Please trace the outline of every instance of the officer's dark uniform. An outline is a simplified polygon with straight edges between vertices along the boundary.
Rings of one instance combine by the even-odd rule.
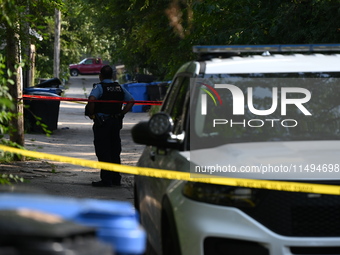
[[[121,148],[120,130],[122,129],[122,118],[119,114],[122,108],[122,103],[102,102],[95,102],[95,116],[93,128],[95,152],[99,161],[121,164],[120,158]],[[102,86],[103,90],[103,96],[97,100],[113,100],[124,101],[124,92],[120,85],[116,82],[111,83],[101,83],[96,86]],[[120,185],[121,177],[119,173],[105,170],[101,170],[100,176],[103,182],[109,185]]]

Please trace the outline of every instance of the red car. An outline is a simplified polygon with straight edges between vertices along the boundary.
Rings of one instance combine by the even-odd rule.
[[[77,64],[71,64],[69,65],[70,75],[73,76],[77,76],[80,74],[99,74],[101,69],[105,64],[103,63],[102,59],[98,58],[85,58]]]

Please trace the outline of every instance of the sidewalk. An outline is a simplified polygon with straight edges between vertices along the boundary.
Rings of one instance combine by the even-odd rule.
[[[91,182],[99,180],[99,169],[95,169],[45,160],[22,162],[18,175],[22,176],[30,182],[26,184],[19,184],[31,188],[37,188],[42,191],[49,194],[83,198],[109,199],[133,202],[133,176],[122,174],[123,178],[121,187],[106,188],[95,188],[91,186]],[[49,137],[43,134],[25,134],[25,147],[30,150],[64,156],[72,157],[97,161],[94,151],[92,128],[92,120],[84,116],[85,103],[62,101],[60,105],[58,124],[58,129],[53,131],[53,134]],[[121,132],[122,144],[123,150],[121,156],[123,165],[135,165],[144,147],[133,143],[130,132],[132,127],[137,123],[148,119],[148,113],[135,113],[129,112],[124,119],[124,126]],[[92,84],[98,82],[98,76],[79,76],[77,77],[72,77],[66,86],[65,97],[87,98],[92,88]]]

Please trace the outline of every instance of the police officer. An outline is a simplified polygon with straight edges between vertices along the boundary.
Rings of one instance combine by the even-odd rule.
[[[114,103],[110,102],[88,102],[88,116],[94,121],[93,128],[95,153],[99,161],[120,164],[121,143],[120,132],[123,122],[124,115],[131,109],[134,104],[132,95],[118,83],[113,81],[113,70],[109,65],[105,65],[101,70],[99,77],[101,83],[95,84],[88,99],[91,100],[107,100],[128,101],[123,108],[121,102]],[[100,175],[101,180],[96,182],[92,182],[92,186],[97,187],[110,187],[114,185],[121,186],[121,176],[118,172],[103,170],[102,168]]]

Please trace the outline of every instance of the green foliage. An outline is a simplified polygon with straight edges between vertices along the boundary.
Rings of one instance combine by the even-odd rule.
[[[0,117],[0,143],[5,144],[10,146],[19,147],[17,144],[7,140],[8,139],[4,139],[4,135],[14,131],[9,124],[12,119],[17,117],[11,110],[15,107],[13,102],[12,97],[9,93],[9,89],[8,86],[13,86],[13,80],[9,79],[12,75],[10,70],[6,69],[5,59],[0,53],[0,110],[1,108]],[[14,157],[13,154],[0,151],[0,161],[4,162],[12,161]],[[0,177],[0,184],[2,180]]]
[[[68,77],[68,64],[80,61],[83,57],[96,56],[111,61],[111,64],[124,64],[131,75],[136,73],[151,72],[160,80],[171,79],[174,74],[181,64],[196,57],[192,52],[192,45],[242,44],[329,43],[339,42],[340,32],[337,20],[340,13],[340,4],[338,0],[293,0],[285,1],[279,0],[267,1],[231,0],[205,0],[114,0],[110,1],[98,0],[64,0],[62,20],[61,51],[61,67],[64,77]],[[45,12],[44,19],[45,29],[40,31],[44,34],[44,40],[39,44],[37,62],[40,77],[51,77],[53,62],[54,19],[53,13]]]
[[[275,0],[271,1],[227,0],[209,0],[205,1],[199,0],[157,0],[153,1],[139,0],[114,0],[109,2],[101,0],[87,0],[83,2],[91,11],[86,14],[92,17],[98,31],[103,31],[112,35],[113,40],[111,44],[114,60],[125,64],[131,74],[144,69],[148,70],[160,79],[170,79],[181,64],[195,57],[192,53],[192,45],[227,44],[248,44],[307,43],[334,43],[340,40],[340,32],[337,20],[340,12],[340,4],[338,0],[293,0],[289,1]]]
[[[15,182],[23,182],[24,180],[24,179],[15,175],[9,174],[1,174],[0,172],[0,185],[9,184],[10,184],[14,181]],[[0,151],[0,164],[3,163],[7,163],[12,162],[15,155],[12,153]],[[1,138],[0,141],[0,143],[5,145],[19,148],[24,149],[24,148],[6,139]]]
[[[24,179],[21,177],[16,176],[18,175],[6,174],[0,174],[0,185],[9,185],[13,183],[11,182],[24,182]]]
[[[113,64],[124,64],[130,74],[150,72],[160,80],[171,79],[174,74],[181,64],[196,57],[192,52],[192,45],[225,44],[254,44],[317,43],[337,43],[340,38],[340,32],[337,20],[340,13],[340,4],[338,0],[275,0],[269,1],[251,0],[206,0],[114,0],[110,1],[98,0],[60,0],[56,1],[42,0],[28,1],[30,10],[25,19],[38,33],[43,35],[44,41],[33,41],[37,46],[37,56],[36,60],[37,72],[36,77],[50,78],[53,74],[54,20],[54,8],[60,8],[62,13],[61,54],[61,78],[69,78],[68,64],[79,62],[82,58],[91,56],[103,58]],[[2,22],[12,20],[16,13],[24,12],[27,8],[25,0],[5,0],[1,5]]]
[[[154,115],[154,114],[159,112],[161,108],[161,106],[157,105],[152,105],[148,113],[149,113],[150,116]]]
[[[48,136],[50,136],[52,133],[53,132],[49,130],[47,125],[40,121],[43,119],[33,114],[33,118],[34,117],[36,121],[36,125],[41,127],[44,133]]]
[[[14,82],[13,81],[5,77],[5,71],[6,67],[4,63],[4,59],[2,55],[0,55],[0,139],[2,135],[2,134],[6,133],[8,128],[7,122],[13,117],[11,113],[7,111],[9,110],[7,109],[12,109],[14,106],[12,102],[12,98],[10,94],[9,93],[8,88],[5,84],[11,84]]]
[[[0,111],[0,139],[2,138],[4,134],[8,132],[8,123],[10,119],[14,117],[12,113],[9,110],[13,108],[14,106],[11,95],[9,94],[9,90],[7,84],[13,84],[13,80],[6,78],[11,76],[10,71],[6,70],[5,61],[4,57],[0,54]]]
[[[77,63],[85,57],[100,57],[106,61],[111,61],[110,41],[112,41],[110,34],[105,35],[105,26],[99,30],[94,23],[93,16],[97,14],[83,2],[85,1],[73,0],[64,1],[62,12],[62,22],[61,27],[62,31],[60,41],[61,46],[60,59],[60,78],[67,80],[69,76],[69,64]],[[54,12],[45,12],[44,27],[39,31],[43,34],[44,40],[37,42],[37,55],[36,62],[37,70],[36,77],[51,78],[53,74],[54,40]]]

